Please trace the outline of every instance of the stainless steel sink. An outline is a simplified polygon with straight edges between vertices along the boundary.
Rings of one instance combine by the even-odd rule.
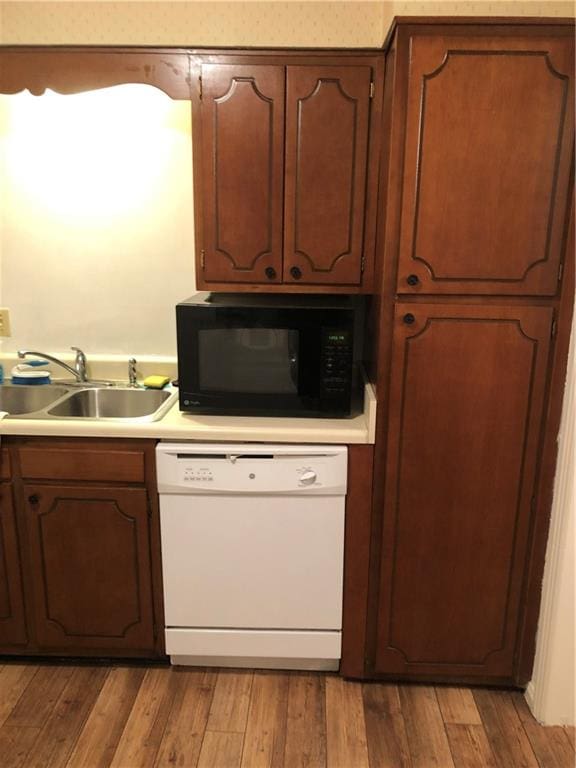
[[[48,410],[48,415],[60,418],[111,419],[130,419],[146,417],[153,415],[157,418],[159,409],[170,401],[170,406],[174,399],[173,393],[167,391],[130,389],[93,389],[77,390]],[[162,414],[167,409],[163,407]]]
[[[68,389],[60,386],[44,385],[13,385],[8,384],[0,386],[0,411],[4,411],[12,415],[26,414],[43,410],[51,405],[68,393]]]
[[[170,390],[149,390],[121,387],[93,387],[82,389],[53,385],[7,385],[0,385],[0,410],[8,413],[7,418],[36,419],[49,420],[59,419],[112,420],[129,421],[135,419],[148,422],[160,419],[177,400],[177,392]]]

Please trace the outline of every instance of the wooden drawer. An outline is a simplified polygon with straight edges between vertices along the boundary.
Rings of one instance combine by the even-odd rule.
[[[22,477],[27,479],[145,483],[145,453],[144,448],[117,441],[86,443],[63,442],[37,443],[20,446],[18,450]]]
[[[11,479],[11,468],[10,457],[7,447],[0,448],[0,480],[7,480]]]

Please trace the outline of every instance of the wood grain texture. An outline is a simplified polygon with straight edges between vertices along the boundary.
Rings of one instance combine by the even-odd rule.
[[[11,713],[30,682],[36,673],[36,669],[33,665],[17,664],[8,664],[0,669],[0,726],[4,723]]]
[[[287,713],[289,678],[287,674],[268,672],[256,672],[252,682],[242,758],[242,768],[281,768],[284,764],[284,758],[286,739]]]
[[[334,768],[369,768],[368,748],[367,744],[361,686],[329,675],[326,680],[327,757],[329,765]]]
[[[24,50],[11,49],[0,52],[0,93],[14,94],[27,88],[35,95],[43,94],[46,88],[67,94],[103,88],[126,83],[139,83],[158,87],[175,99],[190,99],[190,89],[188,78],[188,57],[185,51],[149,50],[139,51],[103,48],[88,51],[77,48],[57,51],[52,48],[35,47]]]
[[[547,372],[552,313],[549,308],[400,303],[396,305],[388,429],[386,491],[383,518],[379,619],[376,669],[378,673],[442,676],[447,674],[477,676],[483,679],[512,677],[519,607],[532,507]]]
[[[144,450],[133,447],[132,441],[107,441],[103,440],[89,441],[81,440],[74,442],[53,439],[49,440],[36,439],[25,443],[19,447],[18,454],[21,474],[23,478],[37,480],[51,480],[141,483],[145,482],[144,459]]]
[[[455,768],[446,734],[442,717],[435,694],[434,688],[425,686],[400,687],[400,697],[406,728],[409,749],[413,768],[428,768],[432,765],[444,768]]]
[[[450,723],[446,723],[445,727],[452,755],[456,768],[496,768],[497,765],[486,735],[482,725],[466,725]]]
[[[108,671],[103,668],[78,667],[73,673],[40,732],[36,741],[26,760],[26,768],[59,768],[66,763],[78,739],[80,733],[105,681]]]
[[[153,615],[147,494],[144,488],[118,488],[36,484],[25,486],[27,532],[36,600],[36,636],[42,647],[52,649],[92,649],[121,648],[153,652],[154,646]]]
[[[218,731],[244,733],[245,732],[250,700],[250,694],[254,674],[250,671],[243,672],[229,671],[221,671],[218,677],[213,696],[207,727],[208,731]]]
[[[538,762],[529,741],[515,708],[510,693],[501,691],[488,691],[479,689],[474,691],[474,698],[482,719],[486,733],[496,761],[497,768],[538,768]]]
[[[280,66],[206,64],[201,67],[202,97],[199,117],[202,123],[202,156],[195,159],[201,164],[202,182],[202,221],[204,262],[200,264],[199,275],[203,284],[220,281],[237,283],[254,282],[268,284],[282,281],[282,216],[284,117],[284,69]]]
[[[345,677],[363,677],[365,671],[367,609],[369,582],[370,543],[371,527],[374,446],[350,445],[348,449],[348,476],[345,523],[342,652],[340,671]]]
[[[177,669],[175,673],[178,685],[160,747],[154,765],[158,767],[185,766],[195,766],[199,758],[217,677],[217,673],[213,671]]]
[[[411,37],[402,222],[397,290],[410,293],[555,294],[563,245],[563,231],[570,184],[571,137],[573,133],[573,98],[571,94],[573,70],[573,46],[569,39],[546,35],[469,36],[467,32],[446,36],[418,34]],[[419,278],[417,286],[410,286],[406,280],[411,273]]]
[[[10,479],[12,474],[10,456],[8,449],[4,445],[0,449],[0,480],[4,481]]]
[[[230,732],[215,732],[207,731],[204,737],[198,763],[198,768],[239,768],[241,764],[244,735],[240,733]]]
[[[48,665],[35,668],[35,673],[9,716],[5,721],[6,726],[37,728],[43,727],[56,705],[64,689],[74,674],[75,668],[68,666],[63,667]]]
[[[242,768],[356,768],[533,768],[569,768],[576,758],[568,729],[542,726],[531,716],[520,694],[494,690],[462,689],[456,703],[440,709],[432,687],[349,682],[330,674],[303,672],[251,672],[249,688],[240,673],[214,669],[86,666],[29,666],[8,664],[0,668],[0,711],[7,720],[0,728],[0,765],[4,768],[29,768],[48,765],[54,768],[136,768],[143,766],[171,768]],[[206,730],[212,698],[221,677],[220,700],[214,709],[222,716],[219,724],[240,729],[235,731]],[[445,723],[441,712],[449,719],[471,719],[468,693],[479,699],[480,724]],[[234,713],[234,689],[241,703]]]
[[[308,67],[288,66],[287,71],[286,100],[286,117],[284,283],[358,284],[362,281],[361,264],[363,246],[369,117],[371,67]]]
[[[523,694],[518,692],[512,692],[511,697],[521,722],[530,742],[533,751],[541,768],[573,768],[575,762],[574,749],[564,728],[559,726],[542,728],[535,720],[530,711]]]
[[[75,747],[66,765],[67,768],[106,768],[110,765],[137,695],[145,675],[145,670],[136,668],[115,668],[110,670],[98,697],[83,728]]]
[[[363,688],[364,711],[366,726],[370,768],[410,768],[412,764],[408,741],[407,732],[401,705],[398,687],[394,685],[374,684],[365,684]]]
[[[0,728],[0,754],[2,757],[2,768],[26,768],[26,762],[29,754],[37,740],[41,729],[37,727],[15,726],[8,726],[6,725]]]
[[[289,686],[286,732],[285,763],[286,768],[323,768],[327,765],[326,744],[326,711],[324,678],[315,674],[294,673],[290,675]]]
[[[458,687],[436,687],[436,694],[444,722],[446,723],[462,725],[481,725],[481,719],[471,692],[469,689]]]
[[[146,674],[135,701],[112,761],[113,768],[147,768],[153,765],[162,739],[178,684],[176,676],[171,674],[171,669],[150,669]]]
[[[25,646],[27,639],[27,633],[23,587],[21,571],[21,560],[13,498],[13,483],[1,483],[0,488],[0,647]]]

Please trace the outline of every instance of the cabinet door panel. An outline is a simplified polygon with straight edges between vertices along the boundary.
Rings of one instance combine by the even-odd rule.
[[[401,304],[396,308],[388,442],[376,668],[379,673],[498,677],[511,676],[523,570],[530,519],[552,315],[548,308],[458,306]]]
[[[552,294],[556,292],[565,226],[574,124],[571,79],[574,66],[570,38],[506,37],[415,37],[411,40],[398,290],[402,292],[447,293]],[[410,286],[408,276],[415,275],[420,283]]]
[[[8,484],[0,484],[0,647],[22,644],[26,644],[27,639],[19,555],[14,511],[12,497],[12,486]]]
[[[25,485],[28,536],[36,602],[35,606],[38,644],[45,648],[81,651],[85,648],[146,650],[154,647],[153,619],[147,495],[145,489],[115,489],[38,485]]]
[[[203,280],[207,282],[228,282],[273,283],[282,281],[282,215],[284,116],[284,68],[274,66],[202,65],[202,151],[204,250]]]
[[[348,284],[357,286],[361,281],[361,265],[363,252],[364,216],[371,67],[287,67],[287,111],[284,282],[291,283]]]

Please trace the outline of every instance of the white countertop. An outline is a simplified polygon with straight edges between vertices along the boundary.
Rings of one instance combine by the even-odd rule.
[[[0,435],[71,437],[111,437],[183,440],[307,443],[355,444],[375,443],[376,400],[373,387],[367,383],[365,389],[364,413],[351,419],[237,417],[231,416],[194,416],[181,413],[177,402],[160,420],[153,422],[140,421],[136,419],[123,421],[108,419],[93,420],[75,419],[20,419],[16,417],[6,418],[0,421]]]

